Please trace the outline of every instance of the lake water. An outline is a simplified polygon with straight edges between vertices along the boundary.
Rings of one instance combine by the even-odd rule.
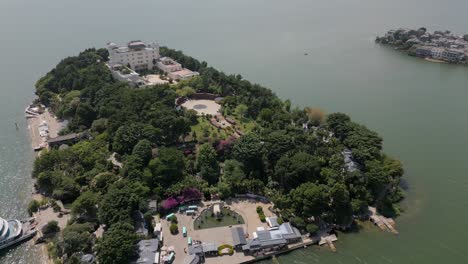
[[[395,236],[370,227],[356,234],[340,235],[336,253],[330,253],[326,248],[299,250],[278,259],[282,263],[468,263],[468,255],[464,244],[468,235],[466,227],[468,212],[468,68],[425,62],[374,44],[373,38],[391,28],[427,26],[430,30],[449,29],[458,33],[468,32],[468,0],[391,0],[179,0],[89,1],[52,0],[44,1],[20,0],[1,0],[0,8],[0,215],[5,218],[25,218],[31,185],[30,173],[33,160],[23,110],[33,97],[33,83],[61,59],[91,46],[102,47],[109,41],[122,43],[133,39],[154,40],[206,61],[218,68],[231,73],[240,73],[247,79],[268,86],[283,98],[290,98],[294,104],[317,106],[329,111],[347,112],[356,120],[379,132],[385,140],[385,151],[403,161],[410,189],[403,205],[407,210],[396,222],[401,235]],[[35,248],[22,245],[1,255],[0,263],[38,263]],[[19,124],[20,130],[15,129],[15,121]]]

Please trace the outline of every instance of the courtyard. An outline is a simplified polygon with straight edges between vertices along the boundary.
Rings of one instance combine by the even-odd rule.
[[[219,214],[217,215],[213,213],[212,208],[208,208],[202,211],[199,216],[193,221],[194,229],[198,230],[202,229],[219,227],[237,225],[245,223],[242,216],[236,212],[228,208],[222,207]]]
[[[267,224],[261,222],[256,211],[257,206],[262,206],[266,216],[275,216],[268,208],[273,205],[261,202],[251,199],[230,199],[224,203],[224,207],[237,214],[243,219],[244,224],[236,224],[217,227],[206,227],[202,229],[195,229],[195,220],[200,217],[200,213],[211,212],[213,206],[221,201],[215,201],[203,203],[203,206],[199,207],[196,215],[188,215],[179,212],[175,213],[178,223],[179,233],[174,235],[170,233],[169,226],[170,228],[171,222],[162,217],[163,234],[164,238],[163,244],[167,247],[174,247],[175,258],[173,263],[178,264],[184,263],[184,258],[188,256],[188,236],[192,239],[193,243],[199,241],[203,243],[215,243],[217,246],[225,244],[231,245],[235,244],[232,237],[231,226],[242,227],[247,237],[249,236],[260,227],[268,228]],[[205,263],[238,263],[249,260],[254,259],[254,256],[246,255],[242,252],[234,251],[233,255],[206,257]],[[184,226],[188,235],[185,238],[182,231]],[[224,211],[226,217],[228,211]],[[229,217],[233,218],[231,213]]]
[[[147,75],[142,78],[149,84],[147,85],[159,85],[169,83],[169,81],[167,80],[163,80],[160,75],[153,74],[151,75]]]

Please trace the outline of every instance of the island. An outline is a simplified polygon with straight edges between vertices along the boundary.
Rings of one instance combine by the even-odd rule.
[[[398,204],[404,197],[400,182],[404,172],[401,162],[382,153],[383,140],[377,133],[353,121],[344,113],[325,114],[321,109],[311,107],[299,108],[277,97],[271,90],[246,80],[240,75],[229,75],[176,50],[140,41],[132,41],[125,45],[108,44],[106,48],[85,50],[77,56],[65,58],[36,83],[37,98],[26,110],[34,147],[39,152],[32,172],[37,193],[28,210],[38,219],[40,238],[54,263],[217,263],[249,263],[314,244],[333,246],[337,232],[358,231],[361,221],[370,220],[383,229],[396,232],[393,218],[401,212]]]
[[[435,62],[444,62],[458,64],[468,64],[468,34],[462,36],[458,36],[448,31],[440,31],[428,32],[426,28],[422,27],[418,29],[404,29],[390,30],[383,36],[376,38],[376,42],[386,45],[390,45],[401,51],[407,52],[408,55],[420,57]]]

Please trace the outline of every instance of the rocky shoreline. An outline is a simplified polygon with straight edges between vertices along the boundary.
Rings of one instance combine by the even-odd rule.
[[[396,49],[407,53],[408,55],[423,58],[429,61],[468,65],[468,33],[462,36],[456,35],[447,30],[430,32],[426,28],[422,27],[418,29],[401,29],[403,28],[388,31],[384,36],[377,37],[375,41],[380,44],[392,46]]]

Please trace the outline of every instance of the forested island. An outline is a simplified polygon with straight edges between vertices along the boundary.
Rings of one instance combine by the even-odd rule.
[[[447,62],[457,64],[468,64],[468,34],[461,36],[456,35],[447,30],[441,31],[428,32],[426,28],[422,27],[418,29],[402,29],[390,30],[383,36],[376,38],[376,42],[381,44],[394,46],[396,49],[407,52],[409,55],[423,58],[437,62]]]
[[[127,263],[136,256],[136,243],[143,238],[135,233],[135,212],[142,212],[151,226],[152,213],[148,205],[149,200],[157,200],[159,213],[167,214],[186,199],[226,199],[237,194],[253,194],[268,197],[282,222],[288,221],[305,233],[311,234],[324,227],[345,230],[351,229],[355,219],[366,218],[369,206],[376,206],[380,214],[394,217],[399,211],[397,204],[404,197],[399,185],[403,172],[402,163],[382,153],[382,138],[376,133],[353,121],[344,113],[325,114],[319,109],[293,107],[289,100],[281,100],[271,90],[243,79],[241,75],[228,75],[178,51],[161,46],[161,55],[171,57],[199,75],[179,82],[136,88],[115,79],[106,65],[109,55],[107,49],[88,49],[73,57],[66,58],[36,83],[37,105],[44,104],[60,119],[69,120],[68,126],[60,134],[80,133],[88,135],[73,144],[43,151],[34,164],[33,176],[39,191],[51,200],[61,200],[71,211],[71,217],[66,228],[49,240],[49,254],[59,263],[79,263],[79,254],[94,254],[100,263]],[[194,93],[216,94],[220,97],[221,112],[235,123],[240,130],[224,130],[209,125],[210,115],[199,116],[195,111],[176,106],[177,98],[189,97]],[[104,227],[104,235],[97,239],[93,233],[100,227]],[[30,212],[37,210],[33,202]]]

